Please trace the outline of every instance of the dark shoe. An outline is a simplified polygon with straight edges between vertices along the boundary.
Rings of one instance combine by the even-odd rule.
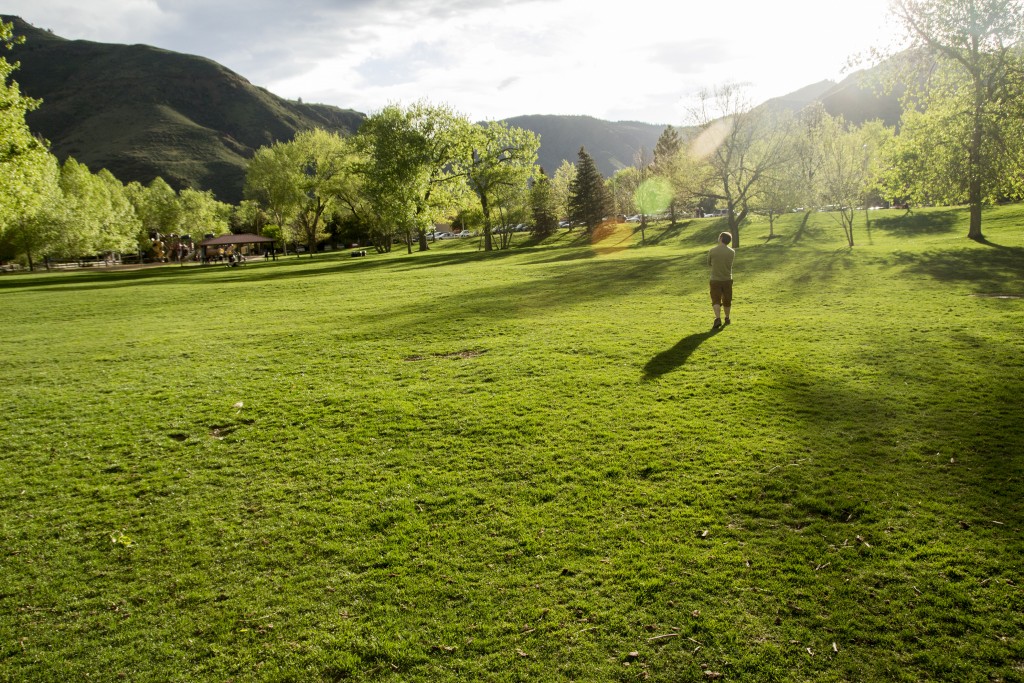
[[[714,321],[712,328],[713,330],[718,329],[722,327],[722,323],[721,319],[717,318]]]
[[[730,324],[731,321],[729,317],[726,317],[724,321],[725,326],[726,325]]]

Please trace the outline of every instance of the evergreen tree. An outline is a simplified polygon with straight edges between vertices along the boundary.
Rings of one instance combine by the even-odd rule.
[[[673,163],[682,146],[681,139],[677,130],[673,126],[668,125],[659,138],[654,149],[654,162],[655,171],[661,173],[665,173],[670,170]]]
[[[603,178],[591,156],[582,146],[579,151],[576,176],[570,186],[569,211],[569,221],[585,224],[588,235],[612,212],[612,200]]]
[[[678,130],[669,124],[659,138],[654,148],[652,169],[655,175],[666,179],[672,189],[672,196],[668,208],[672,225],[676,224],[681,192],[678,186],[680,181],[680,153],[682,149],[682,142]]]

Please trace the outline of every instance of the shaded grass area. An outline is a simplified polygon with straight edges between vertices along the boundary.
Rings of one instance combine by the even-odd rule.
[[[723,680],[1020,680],[1024,665],[1022,583],[1022,301],[974,296],[1020,288],[1021,209],[998,208],[988,247],[957,237],[967,229],[908,232],[874,227],[871,242],[850,251],[825,216],[786,216],[770,243],[759,239],[766,225],[748,224],[738,259],[734,324],[711,334],[703,257],[720,228],[713,219],[652,228],[646,247],[616,235],[594,246],[574,232],[498,254],[480,254],[469,244],[445,244],[427,254],[295,259],[231,269],[163,269],[141,273],[68,273],[0,278],[7,325],[1,338],[0,544],[0,679],[7,680],[707,680],[720,673]]]

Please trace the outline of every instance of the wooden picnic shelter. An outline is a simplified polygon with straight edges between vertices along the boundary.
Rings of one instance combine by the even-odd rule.
[[[248,233],[241,234],[227,234],[205,239],[197,245],[202,248],[203,260],[205,262],[223,255],[223,249],[229,249],[233,246],[237,248],[239,253],[246,254],[242,247],[257,245],[263,245],[270,250],[272,256],[276,257],[274,246],[275,239]],[[210,249],[217,250],[216,254],[211,255]]]

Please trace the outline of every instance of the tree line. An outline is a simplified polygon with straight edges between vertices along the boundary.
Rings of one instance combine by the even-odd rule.
[[[740,86],[727,84],[702,92],[686,129],[667,127],[653,151],[639,150],[631,165],[604,179],[586,149],[580,148],[576,163],[565,162],[549,176],[535,165],[540,142],[535,133],[499,122],[475,123],[447,106],[420,102],[410,106],[390,105],[370,115],[350,138],[317,129],[257,150],[245,171],[245,199],[237,207],[219,203],[210,192],[187,189],[177,193],[159,177],[147,185],[120,182],[105,170],[94,174],[70,157],[62,165],[28,129],[24,116],[40,103],[22,95],[11,76],[17,65],[0,58],[0,259],[21,256],[32,267],[39,258],[74,258],[87,254],[137,251],[165,257],[185,257],[184,236],[251,231],[314,251],[326,239],[372,244],[379,252],[390,252],[395,244],[426,251],[439,222],[479,234],[484,250],[508,248],[515,226],[526,224],[541,237],[563,225],[593,232],[605,221],[636,213],[643,241],[649,218],[715,214],[723,216],[738,247],[743,224],[754,211],[768,217],[771,237],[776,216],[796,210],[829,209],[853,247],[855,212],[881,202],[902,205],[970,205],[969,237],[982,241],[981,208],[987,203],[1024,198],[1024,14],[1020,0],[896,0],[892,7],[913,45],[879,69],[889,84],[905,85],[904,110],[898,129],[874,120],[855,126],[815,105],[796,113],[751,106]],[[10,25],[2,25],[0,41],[9,47],[17,41]]]

